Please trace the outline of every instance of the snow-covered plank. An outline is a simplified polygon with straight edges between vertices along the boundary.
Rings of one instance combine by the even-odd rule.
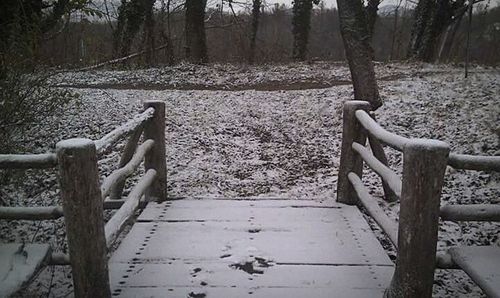
[[[362,264],[371,262],[375,264],[392,264],[355,206],[346,206],[342,208],[283,208],[283,203],[279,203],[280,207],[272,207],[275,202],[267,202],[271,207],[258,207],[260,202],[247,203],[254,206],[235,208],[206,209],[209,204],[225,203],[220,201],[199,204],[200,210],[183,208],[176,209],[176,205],[190,204],[193,202],[174,201],[164,205],[160,212],[156,211],[157,218],[150,218],[151,222],[136,223],[113,257],[113,261],[126,262],[131,258],[136,257],[135,252],[139,250],[146,239],[149,244],[143,250],[145,254],[140,254],[139,258],[162,260],[170,258],[203,259],[217,259],[222,255],[231,253],[225,248],[230,248],[232,254],[243,254],[249,250],[255,250],[273,257],[276,262],[289,263],[344,264]],[[158,208],[153,205],[145,210]],[[235,204],[229,200],[227,204]],[[182,216],[176,216],[177,211]]]
[[[48,244],[31,244],[9,243],[9,244],[0,244],[0,297],[8,297],[21,289],[28,284],[40,269],[47,264],[50,258],[51,249]]]
[[[176,220],[221,220],[220,213],[224,213],[224,220],[234,220],[238,221],[247,220],[249,219],[244,217],[250,212],[250,208],[259,209],[260,214],[266,211],[260,209],[271,208],[293,208],[297,209],[310,207],[311,208],[341,208],[342,205],[336,203],[332,200],[324,201],[302,200],[237,200],[215,199],[203,199],[203,200],[189,199],[185,200],[169,201],[162,203],[151,202],[138,218],[138,221],[165,220],[175,221]]]
[[[393,265],[367,225],[357,207],[325,202],[294,200],[246,200],[242,201],[220,200],[178,200],[159,203],[149,203],[143,213],[142,220],[135,224],[111,258],[109,264],[112,288],[115,295],[126,297],[186,297],[204,294],[209,297],[381,297],[392,276]]]
[[[175,260],[168,264],[112,264],[110,275],[113,293],[119,293],[123,297],[164,297],[168,292],[168,297],[189,297],[189,293],[203,293],[208,297],[375,297],[382,297],[385,287],[389,284],[393,271],[393,267],[383,266],[329,266],[307,265],[281,265],[271,264],[267,267],[257,267],[259,273],[251,273],[232,267],[230,263],[217,262],[204,262],[192,264],[179,260]]]
[[[454,262],[460,266],[484,291],[489,297],[496,298],[500,297],[500,247],[496,246],[468,246],[466,247],[454,247],[449,250]]]

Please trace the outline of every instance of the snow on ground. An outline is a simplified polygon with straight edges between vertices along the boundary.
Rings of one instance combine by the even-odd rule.
[[[170,197],[272,197],[303,198],[319,200],[334,198],[340,153],[342,103],[352,98],[352,87],[345,83],[349,81],[348,67],[338,63],[317,63],[265,66],[211,65],[200,67],[187,64],[171,67],[133,71],[100,71],[62,73],[53,78],[54,85],[73,87],[81,96],[76,102],[66,107],[64,113],[48,117],[18,139],[37,153],[52,151],[57,141],[73,137],[99,138],[140,111],[144,100],[161,100],[166,102],[167,116],[167,146],[168,192]],[[381,124],[389,130],[407,137],[437,138],[449,143],[454,153],[500,155],[500,70],[475,67],[468,79],[464,79],[462,70],[449,66],[402,64],[377,64],[377,74],[385,104],[377,113]],[[442,203],[500,203],[500,175],[481,172],[459,171],[448,168]],[[59,204],[56,175],[53,171],[29,170],[24,177],[22,172],[12,172],[12,176],[23,177],[16,185],[1,185],[0,192],[1,200],[12,206]],[[1,241],[49,241],[64,251],[64,224],[60,220],[43,222],[0,222]],[[439,247],[464,244],[499,244],[497,223],[441,223]],[[478,296],[480,292],[462,272],[438,270],[435,291],[436,297]],[[32,285],[27,293],[50,293],[55,298],[71,293],[70,269],[62,267],[46,270]],[[99,163],[103,178],[115,168],[120,156],[115,152],[107,155]],[[378,178],[366,170],[365,181],[377,198],[382,196]],[[401,155],[388,149],[390,164],[401,173]],[[397,218],[398,204],[386,204],[380,199],[380,204],[393,217]]]

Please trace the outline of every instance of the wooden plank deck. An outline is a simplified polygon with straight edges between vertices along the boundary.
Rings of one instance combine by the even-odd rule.
[[[110,271],[113,296],[125,297],[350,297],[382,297],[384,290],[389,284],[393,271],[393,265],[356,207],[339,204],[306,200],[179,200],[159,204],[150,202],[110,260]]]

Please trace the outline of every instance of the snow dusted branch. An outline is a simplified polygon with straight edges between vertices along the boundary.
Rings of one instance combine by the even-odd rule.
[[[133,189],[122,206],[105,225],[105,234],[107,246],[110,247],[113,243],[121,231],[125,223],[131,218],[138,207],[141,199],[144,195],[147,189],[152,185],[155,180],[157,173],[154,169],[149,169]]]
[[[137,169],[146,155],[149,150],[153,147],[155,142],[152,140],[147,140],[142,144],[140,145],[135,153],[129,162],[123,167],[115,171],[106,178],[104,180],[102,184],[101,189],[102,197],[105,198],[110,194],[112,188],[122,181],[123,181]]]
[[[495,171],[500,172],[500,156],[481,156],[458,154],[453,154],[453,153],[449,155],[448,161],[448,165],[449,165],[456,169],[474,170],[481,171]]]
[[[401,197],[401,191],[402,183],[400,177],[396,173],[386,166],[380,161],[372,154],[370,152],[367,148],[358,143],[354,142],[352,145],[352,149],[358,153],[361,156],[368,166],[382,178],[399,198]]]
[[[371,196],[358,175],[352,172],[348,174],[348,178],[357,194],[359,200],[362,204],[367,210],[370,215],[378,224],[387,235],[392,243],[397,249],[398,245],[398,224],[389,218],[381,208],[376,202],[372,195]]]
[[[142,113],[136,116],[132,119],[109,133],[100,139],[95,141],[95,143],[98,155],[102,155],[104,153],[121,139],[126,136],[134,132],[138,127],[144,123],[149,119],[153,117],[155,110],[154,108],[148,108]]]
[[[440,215],[441,219],[445,220],[454,221],[493,221],[500,222],[500,205],[490,204],[474,204],[472,205],[447,205],[440,208]]]
[[[51,153],[45,154],[28,154],[24,155],[12,154],[0,154],[0,169],[18,169],[41,168],[54,168],[57,164],[57,159],[55,154]]]
[[[0,207],[0,219],[11,220],[42,220],[57,219],[64,216],[62,206],[53,206],[51,207]]]
[[[366,111],[358,110],[354,113],[356,117],[361,124],[370,134],[374,136],[382,142],[395,149],[399,151],[403,151],[403,147],[409,140],[409,139],[387,131],[374,121],[370,115]]]

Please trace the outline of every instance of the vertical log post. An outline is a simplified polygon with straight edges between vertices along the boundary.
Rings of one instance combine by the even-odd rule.
[[[151,169],[155,169],[157,173],[156,180],[146,194],[146,201],[164,201],[167,197],[166,187],[167,187],[166,157],[165,140],[165,103],[160,101],[147,101],[143,104],[145,109],[152,107],[155,109],[153,117],[146,122],[144,128],[144,135],[145,139],[151,139],[155,141],[153,148],[145,155],[145,166],[146,170]]]
[[[99,182],[96,149],[93,141],[86,139],[70,139],[57,143],[56,150],[58,161],[60,185],[68,242],[73,279],[75,297],[111,297],[110,291],[106,243],[104,230],[103,207]]]
[[[349,181],[347,176],[349,172],[355,172],[360,178],[362,175],[362,171],[363,161],[360,156],[353,151],[351,143],[356,142],[364,145],[366,140],[366,133],[364,129],[356,118],[355,114],[356,110],[364,110],[368,112],[370,111],[370,103],[363,101],[349,101],[344,103],[343,112],[343,127],[341,153],[340,163],[338,175],[337,194],[337,201],[343,203],[353,205],[358,201],[356,193]]]
[[[398,252],[395,272],[390,287],[386,292],[385,297],[395,297],[414,298],[431,297],[434,277],[438,228],[440,198],[449,151],[448,145],[442,141],[414,139],[407,143],[403,150],[403,173],[402,196],[401,196],[398,238]]]

